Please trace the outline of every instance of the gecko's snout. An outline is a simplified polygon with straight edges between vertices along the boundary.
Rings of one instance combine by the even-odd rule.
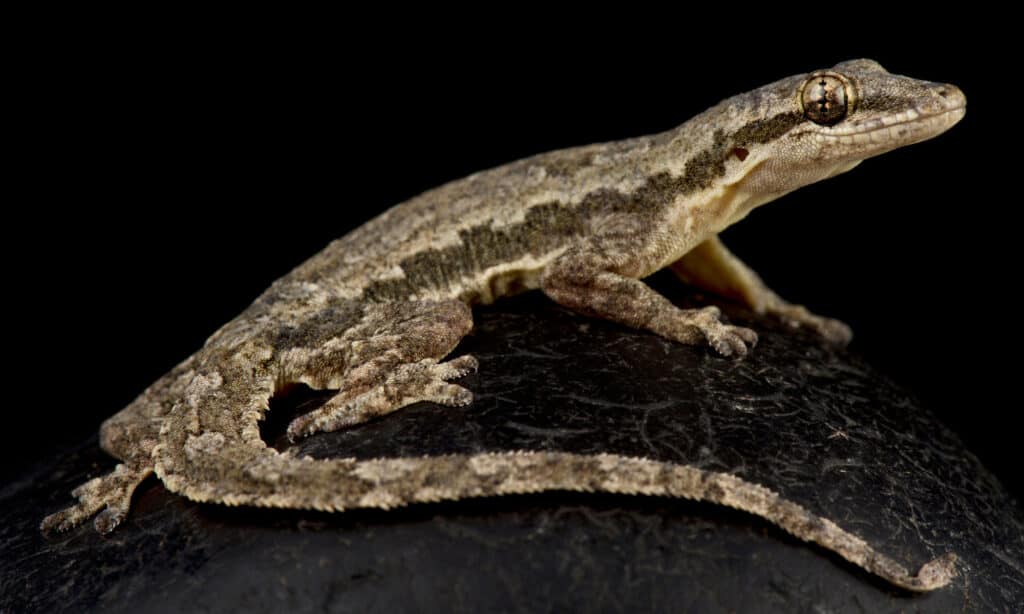
[[[966,111],[966,97],[961,89],[951,83],[926,83],[924,90],[917,96],[918,100],[914,108],[917,115],[924,117],[924,123],[931,124],[933,136],[947,129],[958,122],[964,115]]]
[[[943,83],[934,83],[929,88],[931,95],[918,107],[917,112],[926,117],[924,123],[933,136],[945,131],[960,121],[966,113],[966,95],[955,85]]]
[[[960,89],[954,85],[950,84],[940,84],[935,87],[936,94],[942,98],[956,100],[960,100],[965,104],[966,100],[965,97]]]
[[[966,97],[960,88],[951,84],[937,83],[931,88],[935,94],[935,98],[937,105],[941,106],[943,110],[948,111],[966,108]]]

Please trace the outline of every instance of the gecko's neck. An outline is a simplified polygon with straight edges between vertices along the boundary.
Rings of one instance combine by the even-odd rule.
[[[649,210],[656,209],[663,228],[670,229],[671,242],[657,259],[647,264],[647,274],[666,266],[705,240],[744,218],[754,208],[777,198],[791,190],[776,192],[760,189],[758,182],[749,181],[761,167],[760,161],[748,160],[752,147],[749,142],[756,126],[763,129],[758,138],[765,139],[793,124],[795,118],[774,119],[770,128],[765,128],[765,120],[755,119],[725,129],[715,118],[721,113],[716,107],[676,128],[650,137],[636,144],[621,161],[622,168],[639,170],[646,179],[630,196]]]

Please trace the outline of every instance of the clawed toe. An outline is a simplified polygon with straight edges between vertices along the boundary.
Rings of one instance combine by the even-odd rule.
[[[757,342],[758,336],[753,330],[735,326],[720,324],[721,329],[706,332],[709,342],[716,351],[724,356],[733,356],[742,357],[748,353],[748,346],[753,347]]]
[[[476,371],[479,366],[477,359],[471,355],[464,355],[449,361],[436,365],[435,370],[435,375],[440,379],[446,381],[459,378]]]
[[[852,339],[853,335],[852,329],[848,325],[841,321],[829,318],[822,318],[823,322],[815,328],[819,335],[830,343],[841,346],[847,346]]]
[[[440,404],[455,407],[460,407],[470,404],[473,400],[473,393],[464,387],[452,384],[441,383],[433,387],[425,399]]]
[[[698,325],[710,345],[720,354],[724,356],[734,356],[741,357],[746,355],[748,351],[748,345],[752,347],[757,344],[758,336],[754,331],[748,328],[725,324],[720,321],[720,310],[713,306],[701,309],[698,313]]]
[[[808,314],[800,318],[785,318],[784,322],[793,328],[803,328],[811,330],[828,343],[839,346],[846,346],[852,339],[852,330],[848,325],[838,320]]]
[[[94,509],[87,508],[79,504],[49,515],[44,518],[40,525],[40,529],[45,533],[60,532],[64,532],[69,530],[78,524],[85,518],[89,517],[98,510],[98,506]]]
[[[770,308],[769,312],[777,316],[787,325],[793,328],[805,328],[813,331],[825,341],[838,346],[846,346],[852,339],[852,329],[842,321],[836,319],[820,316],[811,312],[801,305],[783,304]]]
[[[152,472],[150,468],[133,469],[124,464],[119,464],[112,473],[90,480],[73,490],[72,494],[78,499],[78,503],[48,516],[41,521],[40,528],[43,532],[65,532],[95,515],[94,526],[100,534],[108,534],[127,517],[133,490]]]
[[[93,523],[96,530],[101,534],[105,535],[111,533],[126,517],[128,510],[116,505],[110,506],[109,504],[108,507],[96,515]]]

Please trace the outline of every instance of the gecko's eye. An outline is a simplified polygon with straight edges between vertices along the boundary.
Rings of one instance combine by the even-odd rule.
[[[829,126],[834,125],[846,117],[848,110],[848,97],[845,83],[836,76],[828,75],[819,75],[808,80],[804,86],[801,96],[801,102],[805,116],[817,124]]]

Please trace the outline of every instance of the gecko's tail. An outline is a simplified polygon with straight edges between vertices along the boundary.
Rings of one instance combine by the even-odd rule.
[[[282,455],[268,448],[252,447],[237,474],[243,483],[225,484],[223,472],[203,481],[209,488],[191,484],[179,490],[191,498],[228,504],[330,510],[361,508],[392,508],[414,503],[547,491],[575,491],[654,495],[706,501],[742,510],[761,517],[802,540],[815,543],[895,585],[911,591],[928,591],[947,585],[955,575],[955,555],[948,554],[923,565],[915,575],[893,559],[883,555],[854,534],[765,488],[729,474],[707,471],[685,465],[610,454],[582,455],[557,452],[521,452],[398,458],[319,460]],[[218,456],[203,465],[222,468],[226,450],[210,440],[210,446],[194,445],[193,452],[199,453],[201,448]],[[172,490],[176,490],[173,476],[160,475]],[[227,455],[237,461],[240,449]]]

